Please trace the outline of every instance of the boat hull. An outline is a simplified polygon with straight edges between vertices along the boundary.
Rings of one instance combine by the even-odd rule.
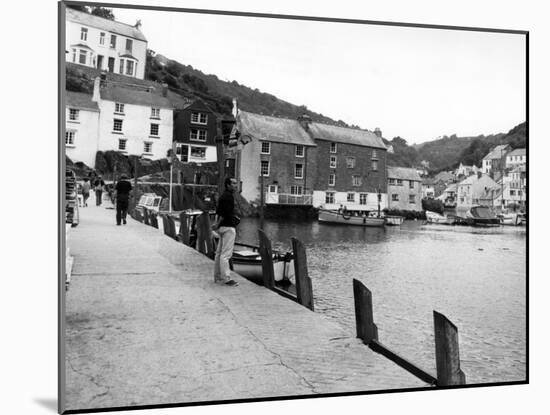
[[[263,278],[261,257],[245,258],[238,257],[238,253],[232,257],[233,271],[242,276],[254,282],[261,284],[263,283]],[[285,280],[294,280],[294,264],[293,260],[287,261],[274,259],[273,264],[275,282],[279,282]]]
[[[385,224],[388,226],[400,226],[403,222],[404,221],[404,217],[400,216],[385,216],[385,220],[386,220]]]
[[[426,219],[427,223],[438,224],[451,225],[455,223],[455,219],[453,217],[441,215],[435,212],[427,211],[425,212],[426,216]]]
[[[341,224],[361,226],[368,227],[383,227],[386,221],[383,217],[354,216],[352,213],[340,213],[336,211],[320,210],[319,211],[318,221],[322,223],[328,223]]]

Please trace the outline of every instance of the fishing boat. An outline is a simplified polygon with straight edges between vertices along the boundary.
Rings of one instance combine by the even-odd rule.
[[[481,226],[488,227],[499,226],[501,223],[500,219],[494,213],[491,208],[484,206],[473,206],[467,211],[466,216],[469,221],[471,221],[474,226]]]
[[[385,224],[388,226],[400,226],[403,222],[405,218],[401,216],[395,215],[386,215],[384,217],[386,221]]]
[[[386,222],[385,218],[382,216],[378,216],[376,212],[372,211],[346,210],[347,209],[337,210],[333,210],[319,209],[318,220],[321,223],[330,223],[352,225],[371,227],[383,227]]]
[[[525,225],[526,223],[526,218],[524,214],[523,213],[507,212],[506,212],[501,214],[497,215],[502,225],[507,225],[516,226]]]
[[[259,251],[259,247],[236,242],[234,252],[232,256],[233,271],[246,278],[254,282],[261,284],[263,283],[263,279],[261,256]],[[276,283],[294,281],[294,262],[292,252],[277,251],[272,254],[274,274],[274,279]]]
[[[445,216],[435,212],[431,211],[427,211],[425,212],[426,216],[426,221],[427,223],[438,224],[451,225],[455,223],[455,221],[454,217],[450,216]]]

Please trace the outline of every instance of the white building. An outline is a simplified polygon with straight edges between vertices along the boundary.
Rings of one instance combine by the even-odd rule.
[[[494,148],[483,158],[482,163],[482,172],[485,174],[489,174],[493,170],[500,170],[505,159],[505,157],[510,148],[508,144],[499,145]]]
[[[99,148],[99,118],[100,114],[97,102],[92,101],[92,96],[88,94],[67,91],[66,96],[65,147],[67,156],[74,162],[82,161],[89,166],[94,166],[96,154]]]
[[[147,44],[147,40],[140,30],[140,25],[139,21],[133,26],[96,16],[66,7],[66,34],[65,41],[66,61],[82,65],[137,78],[144,79]]]
[[[514,168],[518,166],[525,165],[526,165],[527,161],[526,149],[524,148],[519,148],[512,151],[506,155],[506,168]]]
[[[457,210],[467,209],[475,205],[485,204],[486,195],[492,191],[495,193],[500,191],[501,186],[492,179],[487,174],[478,173],[478,174],[470,176],[457,184]]]

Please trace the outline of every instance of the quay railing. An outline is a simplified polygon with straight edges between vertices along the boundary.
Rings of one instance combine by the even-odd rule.
[[[296,205],[312,205],[313,194],[306,194],[298,195],[294,194],[276,193],[272,193],[266,192],[264,200],[266,204]]]

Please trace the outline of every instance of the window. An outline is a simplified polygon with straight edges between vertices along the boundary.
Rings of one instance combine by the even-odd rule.
[[[269,176],[270,170],[269,161],[267,160],[261,160],[261,175],[264,176]]]
[[[133,41],[130,39],[126,39],[126,51],[130,52],[131,54],[132,52]]]
[[[515,190],[510,190],[510,196],[515,196]]]
[[[104,32],[100,32],[100,36],[99,43],[100,45],[104,45],[105,43],[105,34]]]
[[[261,154],[270,154],[270,142],[264,142],[266,141],[262,142],[261,143]]]
[[[204,130],[192,129],[190,131],[190,138],[191,140],[200,141],[206,141],[207,137],[207,131]]]
[[[292,187],[291,185],[291,195],[301,195],[303,194],[303,190],[302,186],[293,185]]]
[[[302,145],[296,145],[295,153],[296,157],[304,157],[304,146]]]
[[[81,29],[81,40],[86,41],[87,41],[88,29],[83,27]]]
[[[352,176],[352,185],[358,187],[356,186],[361,186],[362,183],[361,176],[354,176],[356,175]]]
[[[118,132],[122,132],[122,126],[123,120],[119,119],[114,119],[113,130],[113,131]]]
[[[79,63],[82,64],[86,64],[87,58],[87,51],[82,49],[80,49],[79,52]]]
[[[75,142],[76,131],[74,130],[67,130],[66,133],[66,145],[70,146],[74,146]]]
[[[296,164],[295,167],[295,178],[298,179],[302,179],[303,177],[303,164]]]
[[[410,180],[409,183],[409,187],[410,189],[414,189],[415,185],[414,187],[414,181]]]
[[[330,204],[334,204],[334,192],[327,192],[326,195],[325,203]]]
[[[520,190],[518,190],[518,196],[522,196],[522,191]]]
[[[69,111],[69,120],[74,121],[78,121],[79,119],[79,110],[77,109],[70,108]]]
[[[151,118],[160,118],[160,108],[151,108]]]
[[[359,201],[360,205],[366,205],[367,203],[367,194],[365,193],[361,193],[359,196]]]
[[[354,203],[355,201],[355,193],[348,193],[347,196],[347,202],[349,202]]]
[[[372,159],[378,159],[377,150],[373,150],[372,153]]]
[[[330,143],[330,152],[332,153],[336,153],[337,151],[337,144],[335,143]]]
[[[153,142],[144,142],[144,153],[152,153]]]
[[[330,165],[329,163],[330,168],[336,168],[337,166],[337,160],[336,156],[330,156]]]
[[[188,162],[188,160],[189,146],[178,143],[176,147],[176,154],[179,155],[182,162]]]
[[[191,115],[191,122],[205,125],[207,124],[207,114],[198,112],[193,112]]]
[[[115,103],[115,113],[120,114],[124,114],[124,104],[120,103]]]
[[[151,123],[150,128],[150,135],[153,136],[158,136],[159,134],[159,124]]]
[[[377,171],[378,169],[378,161],[376,160],[372,160],[371,163],[372,169],[373,171]]]
[[[110,40],[110,48],[116,48],[116,37],[115,35],[111,35]]]
[[[335,174],[330,174],[329,177],[329,181],[328,185],[330,186],[334,186],[335,184]]]
[[[403,180],[401,179],[397,179],[397,184],[398,186],[402,186],[403,184]]]
[[[130,60],[126,60],[126,75],[128,75],[132,76],[134,73],[134,62]]]
[[[127,141],[126,139],[119,139],[118,144],[118,150],[121,151],[126,151],[126,147]]]
[[[395,185],[396,183],[396,179],[392,178],[389,178],[389,185]]]
[[[414,194],[410,194],[409,197],[409,203],[414,204],[415,202],[415,196]]]
[[[355,166],[355,158],[353,157],[348,157],[347,156],[346,161],[347,168],[354,168]]]
[[[397,202],[399,201],[399,198],[398,194],[392,194],[392,201]]]
[[[191,157],[196,158],[204,159],[206,155],[206,149],[205,147],[201,147],[191,146],[190,153],[191,153]]]
[[[121,59],[120,62],[119,72],[120,74],[124,74],[124,59]]]

